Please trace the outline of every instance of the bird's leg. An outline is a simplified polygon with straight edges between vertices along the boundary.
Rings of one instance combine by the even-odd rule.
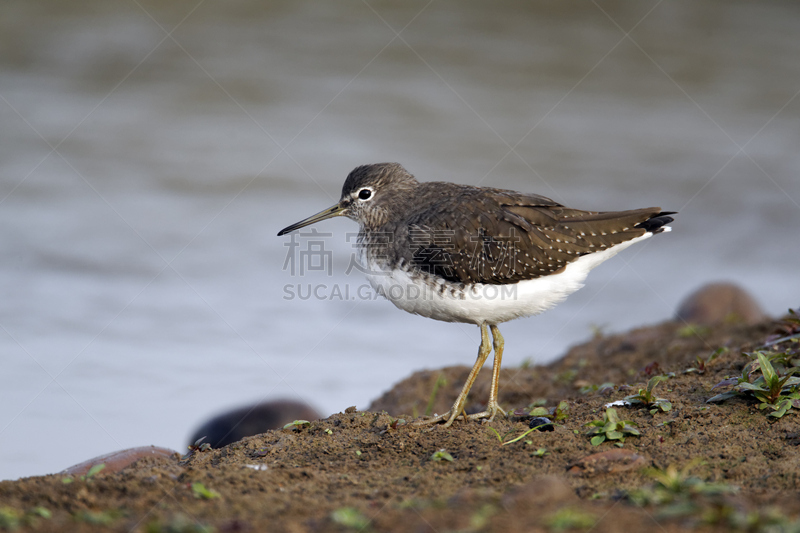
[[[479,348],[477,359],[460,393],[452,407],[448,412],[430,419],[415,423],[418,425],[425,425],[434,424],[446,420],[444,427],[449,427],[452,423],[463,411],[467,396],[479,372],[492,349],[489,339],[487,324],[481,324],[480,328],[481,332],[481,344]],[[468,417],[473,418],[474,414]],[[465,418],[468,416],[464,414]]]
[[[502,358],[504,347],[504,339],[500,333],[499,328],[495,325],[490,326],[493,338],[494,353],[494,357],[489,401],[487,407],[487,411],[491,414],[489,420],[493,420],[498,411],[504,415],[502,416],[507,416],[506,412],[500,407],[497,400],[499,389],[499,378]]]
[[[496,325],[490,325],[492,331],[493,339],[493,345],[495,354],[494,358],[489,400],[485,411],[469,415],[468,418],[473,420],[482,419],[487,419],[491,422],[499,411],[503,416],[507,416],[506,412],[500,407],[497,400],[499,385],[499,375],[501,364],[504,345],[504,340]]]

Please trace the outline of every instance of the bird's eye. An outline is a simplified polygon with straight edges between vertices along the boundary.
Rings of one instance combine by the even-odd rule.
[[[359,199],[364,200],[366,200],[370,198],[372,194],[371,190],[365,188],[365,189],[360,190],[358,194]]]

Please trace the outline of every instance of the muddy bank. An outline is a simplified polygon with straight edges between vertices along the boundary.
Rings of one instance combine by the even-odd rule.
[[[800,324],[785,320],[750,325],[734,324],[704,327],[668,323],[594,340],[571,350],[564,358],[548,366],[503,369],[500,402],[505,408],[553,407],[564,400],[567,407],[551,432],[532,431],[514,443],[504,444],[529,430],[529,419],[519,416],[487,423],[456,423],[450,428],[422,429],[407,423],[430,407],[433,412],[444,412],[455,397],[469,368],[459,367],[415,374],[375,401],[369,411],[348,410],[325,419],[249,437],[222,448],[194,452],[184,458],[148,457],[117,473],[104,470],[85,476],[50,475],[0,483],[0,529],[43,531],[466,531],[622,531],[701,529],[705,531],[789,531],[800,512],[800,424],[795,406],[778,419],[751,396],[741,395],[716,404],[705,401],[736,384],[711,389],[726,378],[739,375],[752,359],[745,355],[772,339],[771,349],[797,355]],[[665,376],[652,392],[670,404],[617,406],[617,414],[639,433],[593,445],[586,433],[590,422],[604,419],[605,405],[635,394],[654,376]],[[488,396],[488,368],[473,388],[468,410],[480,409]],[[754,383],[762,370],[750,374]],[[439,380],[436,396],[430,393]]]

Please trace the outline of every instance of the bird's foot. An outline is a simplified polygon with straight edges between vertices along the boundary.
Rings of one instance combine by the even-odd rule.
[[[507,414],[496,402],[490,403],[485,411],[478,413],[468,415],[462,410],[460,414],[464,420],[476,420],[487,419],[487,421],[492,421],[498,413],[502,414],[506,418]],[[444,422],[444,427],[450,427],[455,420],[460,417],[452,415],[453,411],[452,409],[445,413],[425,420],[413,422],[413,425],[420,426],[426,426]]]
[[[507,413],[495,402],[494,403],[490,402],[485,411],[470,415],[466,417],[472,420],[486,419],[490,422],[494,420],[495,416],[499,413],[506,417],[507,417]]]
[[[445,422],[445,427],[449,427],[452,423],[457,417],[452,415],[453,410],[452,409],[443,414],[435,416],[431,418],[426,419],[413,422],[413,425],[420,426],[425,426],[437,424],[441,422]],[[467,415],[462,411],[466,419]]]

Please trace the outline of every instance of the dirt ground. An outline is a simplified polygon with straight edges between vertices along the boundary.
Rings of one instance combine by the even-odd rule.
[[[107,469],[85,476],[50,475],[0,483],[0,530],[180,532],[303,531],[594,531],[800,531],[800,408],[791,408],[780,418],[770,416],[750,394],[708,404],[709,397],[731,389],[736,383],[711,389],[725,378],[740,376],[755,349],[800,354],[800,324],[786,318],[750,326],[730,324],[709,328],[666,323],[617,335],[600,337],[570,350],[564,358],[550,365],[503,369],[500,390],[501,405],[512,410],[534,405],[552,408],[564,401],[567,407],[551,431],[534,431],[511,443],[529,429],[529,418],[517,416],[486,423],[456,421],[451,428],[420,428],[407,423],[432,405],[433,412],[446,412],[469,370],[463,366],[416,373],[374,402],[368,411],[345,410],[326,419],[250,437],[220,449],[196,450],[180,461],[177,457],[145,458],[118,472]],[[639,405],[615,407],[620,418],[635,423],[640,435],[592,446],[586,423],[603,419],[606,404],[637,393],[652,376],[667,377],[653,389],[656,396],[672,402],[669,410]],[[478,410],[488,397],[488,366],[474,386],[467,411]],[[750,374],[753,382],[763,370]]]

